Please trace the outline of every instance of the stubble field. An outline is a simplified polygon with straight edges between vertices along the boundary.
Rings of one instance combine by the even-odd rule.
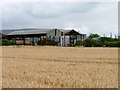
[[[73,88],[75,87],[80,88],[117,88],[118,86],[118,48],[98,48],[68,47],[55,47],[43,46],[34,47],[30,46],[24,47],[23,46],[17,47],[13,46],[15,47],[2,47],[2,56],[1,54],[2,62],[2,87],[5,88],[56,88],[63,87],[68,88],[66,87]]]

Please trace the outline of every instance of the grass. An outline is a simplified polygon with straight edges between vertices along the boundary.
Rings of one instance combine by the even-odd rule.
[[[118,48],[99,48],[69,47],[65,47],[41,46],[37,47],[29,46],[26,47],[22,46],[20,47],[2,47],[2,54],[1,58],[3,58],[3,73],[2,71],[3,76],[2,80],[2,84],[4,88],[41,88],[39,87],[44,88],[44,87],[51,88],[58,88],[63,87],[68,88],[66,87],[73,88],[75,87],[80,88],[117,88],[118,86]]]

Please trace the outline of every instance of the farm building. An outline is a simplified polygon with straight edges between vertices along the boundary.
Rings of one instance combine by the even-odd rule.
[[[77,41],[81,41],[85,40],[86,36],[86,34],[82,34],[72,29],[72,30],[55,29],[54,29],[18,29],[14,30],[3,30],[2,33],[6,36],[3,38],[6,38],[10,40],[13,40],[16,44],[27,45],[50,45],[54,44],[60,46],[74,46],[76,42]]]
[[[118,39],[120,39],[120,36],[118,36]]]

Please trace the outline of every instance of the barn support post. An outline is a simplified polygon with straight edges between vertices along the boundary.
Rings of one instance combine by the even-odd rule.
[[[40,42],[41,40],[41,35],[40,37]]]
[[[66,45],[66,40],[65,39],[66,39],[64,34],[64,45],[65,47]]]
[[[47,44],[47,34],[46,36],[46,46]]]
[[[84,34],[82,40],[83,42],[84,39]]]
[[[82,40],[82,34],[80,36],[81,38],[81,42]]]
[[[62,35],[60,38],[60,46],[62,46]]]
[[[14,37],[14,41],[16,45],[16,37]]]
[[[25,41],[25,35],[23,38],[23,44],[25,47],[26,42]]]
[[[83,35],[81,35],[81,41],[83,41]]]
[[[59,36],[59,42],[58,46],[61,46],[61,36]]]
[[[16,39],[15,35],[12,39],[12,37],[10,38],[16,45]]]
[[[73,34],[73,46],[72,44],[73,47],[75,43],[74,42],[75,42],[74,39],[75,41],[74,36]]]
[[[77,41],[77,34],[76,36],[76,43]]]
[[[33,37],[33,46],[35,46],[35,37]]]
[[[37,36],[35,34],[34,40],[34,44],[36,47],[37,44],[37,40],[36,42]]]
[[[69,34],[69,46],[71,46],[71,36]]]
[[[83,35],[83,42],[85,39],[85,35]]]
[[[77,42],[77,34],[75,37],[76,42],[75,40],[75,45]]]
[[[84,35],[82,35],[82,41],[84,41]]]
[[[35,43],[32,41],[34,41],[32,36],[31,39],[32,45]]]

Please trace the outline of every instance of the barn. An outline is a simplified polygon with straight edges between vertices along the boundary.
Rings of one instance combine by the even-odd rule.
[[[86,36],[86,34],[83,34],[78,32],[73,29],[72,30],[56,29],[35,29],[29,28],[27,29],[23,29],[7,30],[3,30],[2,33],[5,34],[5,38],[10,39],[8,40],[13,40],[16,44],[27,45],[50,45],[48,44],[55,42],[53,43],[59,46],[74,46],[76,42],[77,41],[81,41],[85,40]],[[52,41],[54,42],[51,42]]]

